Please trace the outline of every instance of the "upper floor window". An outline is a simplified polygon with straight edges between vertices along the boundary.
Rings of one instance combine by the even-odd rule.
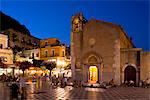
[[[52,56],[56,55],[55,54],[55,51],[53,49],[52,51]]]
[[[46,46],[48,46],[48,42],[46,40],[45,45]]]
[[[0,49],[3,49],[3,44],[0,44]]]
[[[37,44],[34,40],[33,45],[36,46],[37,46]]]
[[[45,51],[45,57],[49,56],[48,55],[48,51]]]
[[[137,57],[136,60],[137,58],[137,65],[140,66],[140,51],[137,51],[137,55],[136,53]]]
[[[13,42],[18,41],[18,38],[16,34],[14,32],[13,36],[12,34]]]
[[[25,38],[23,37],[21,41],[22,43],[25,42]]]
[[[64,58],[65,54],[64,49],[62,52],[62,55]]]

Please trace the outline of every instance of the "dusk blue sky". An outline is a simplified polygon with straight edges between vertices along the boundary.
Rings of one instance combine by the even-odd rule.
[[[70,43],[71,20],[71,16],[78,12],[83,12],[84,16],[89,20],[90,18],[94,18],[100,20],[102,20],[119,24],[123,27],[125,31],[129,36],[130,38],[131,36],[136,47],[142,48],[145,50],[150,50],[149,39],[150,35],[149,26],[150,21],[149,18],[149,9],[150,9],[148,0],[129,1],[109,0],[106,1],[96,0],[95,1],[91,0],[85,1],[87,0],[78,1],[80,0],[75,0],[71,1],[67,0],[63,0],[59,1],[59,0],[54,1],[50,0],[17,0],[13,1],[9,0],[2,0],[1,3],[0,7],[1,11],[17,20],[22,24],[23,24],[28,28],[32,35],[41,39],[54,37],[58,38],[63,42],[69,45]]]

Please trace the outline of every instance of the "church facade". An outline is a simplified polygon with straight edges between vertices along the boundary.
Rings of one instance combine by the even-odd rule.
[[[94,84],[104,82],[108,82],[113,79],[115,83],[115,84],[119,85],[123,83],[123,82],[127,80],[128,81],[132,80],[138,85],[139,81],[141,80],[145,80],[146,78],[150,78],[150,64],[149,62],[150,54],[149,52],[145,52],[140,48],[135,48],[135,47],[131,40],[124,31],[122,27],[118,25],[108,22],[100,21],[102,20],[91,19],[87,21],[84,17],[82,13],[79,13],[73,16],[72,15],[71,23],[72,27],[71,34],[71,60],[72,76],[74,80],[82,81],[85,84]]]

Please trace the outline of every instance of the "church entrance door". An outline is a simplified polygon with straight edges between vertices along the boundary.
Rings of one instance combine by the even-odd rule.
[[[96,66],[90,66],[89,69],[89,83],[93,83],[91,84],[97,83],[98,79],[98,70]]]
[[[135,84],[136,82],[136,69],[132,66],[127,66],[125,69],[124,74],[125,72],[125,79],[124,77],[125,81],[130,81],[130,80],[134,81]]]

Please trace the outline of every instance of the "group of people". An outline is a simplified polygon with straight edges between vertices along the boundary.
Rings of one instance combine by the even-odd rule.
[[[126,79],[125,84],[125,86],[134,86],[135,84],[133,80],[127,81]]]
[[[82,87],[83,85],[82,81],[74,80],[73,83],[73,87],[79,88],[77,87]]]
[[[8,75],[8,76],[4,74],[3,73],[0,77],[0,82],[1,80],[4,84],[6,81],[8,87],[9,85],[10,88],[10,99],[14,100],[12,99],[16,98],[17,100],[19,93],[21,95],[21,99],[26,98],[26,79],[23,75],[15,76]]]
[[[63,88],[67,86],[67,85],[71,85],[70,82],[71,84],[71,78],[63,77],[65,76],[59,77],[60,76],[56,77],[56,75],[55,75],[51,77],[51,85],[54,86],[59,86]],[[80,81],[74,80],[72,86],[73,84],[73,88],[74,87],[78,88],[76,87],[82,87],[83,84],[82,81]]]
[[[6,75],[3,73],[0,77],[0,81],[5,82],[10,82],[17,81],[18,77],[19,76]]]
[[[129,86],[134,86],[135,84],[136,83],[132,80],[129,81]]]
[[[25,77],[23,75],[18,77],[17,81],[13,82],[11,86],[10,85],[11,93],[11,98],[13,99],[14,98],[18,98],[19,93],[21,97],[21,99],[22,99],[26,98],[27,94],[26,89],[26,81],[27,81]]]
[[[26,77],[23,75],[14,76],[2,74],[0,77],[0,81],[2,81],[5,85],[5,83],[10,85],[6,85],[10,87],[10,98],[13,100],[13,98],[19,98],[17,97],[21,96],[21,98],[26,98],[27,94],[26,91],[27,85],[25,85],[29,83],[29,78],[33,83],[33,79],[35,82],[39,80],[44,82],[48,82],[49,84],[49,81],[51,85],[55,87],[59,86],[63,88],[66,86],[67,86],[68,80],[68,78],[63,75],[64,76],[60,76],[56,77],[56,75],[54,75],[51,77],[50,77],[47,75],[37,77],[36,75],[32,76],[32,78],[30,77]]]
[[[64,77],[56,77],[56,75],[55,75],[51,77],[51,85],[56,86],[60,85],[61,87],[65,87],[67,84],[67,79],[68,81],[67,77],[62,76]]]
[[[147,79],[140,82],[140,86],[147,88],[150,87],[150,78],[147,78]]]
[[[142,79],[139,83],[140,88],[141,87],[145,87],[146,88],[150,87],[150,78],[146,78],[148,79],[142,81]],[[127,81],[127,80],[124,82],[125,86],[135,86],[135,82],[133,80]]]

